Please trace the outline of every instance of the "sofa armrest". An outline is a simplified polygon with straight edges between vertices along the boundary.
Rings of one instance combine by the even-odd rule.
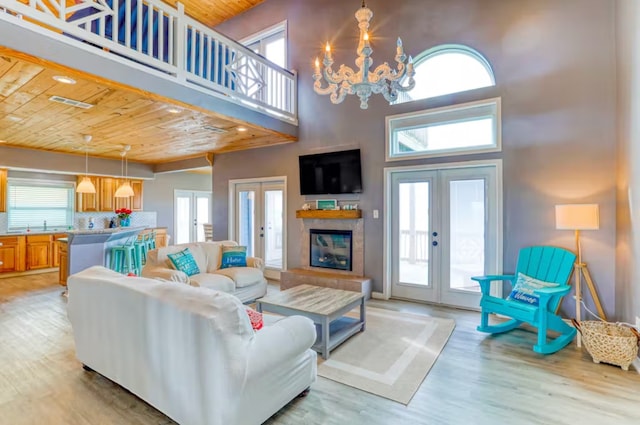
[[[158,266],[152,267],[145,266],[142,270],[141,275],[148,278],[158,279],[183,283],[189,284],[190,282],[189,277],[185,273],[181,271]]]
[[[251,267],[260,269],[260,270],[264,271],[264,263],[263,259],[255,257],[247,257],[247,267]]]
[[[289,316],[271,325],[267,326],[256,332],[251,350],[253,355],[249,355],[249,372],[252,374],[257,373],[261,373],[304,352],[314,344],[316,339],[316,330],[315,326],[311,320],[302,316]]]

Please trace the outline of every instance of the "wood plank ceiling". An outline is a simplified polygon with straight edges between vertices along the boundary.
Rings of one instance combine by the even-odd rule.
[[[265,0],[181,0],[180,2],[184,5],[186,13],[203,24],[212,27],[253,7],[263,2]],[[174,0],[164,0],[166,3],[176,7],[178,1]]]
[[[90,134],[93,139],[90,144],[89,156],[119,159],[124,144],[132,146],[128,156],[129,160],[146,163],[160,163],[196,157],[212,152],[220,153],[291,142],[293,137],[207,111],[182,105],[178,107],[169,100],[130,88],[118,86],[77,71],[68,70],[65,74],[76,80],[76,84],[63,84],[52,78],[61,74],[61,67],[42,61],[33,60],[17,52],[0,47],[0,141],[1,145],[67,153],[83,153],[83,134]],[[89,110],[51,101],[51,96],[59,96],[94,105]],[[244,126],[248,131],[237,131]]]

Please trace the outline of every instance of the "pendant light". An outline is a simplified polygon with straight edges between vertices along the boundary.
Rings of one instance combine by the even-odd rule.
[[[79,193],[96,194],[96,188],[91,180],[88,176],[88,149],[89,144],[92,139],[92,135],[83,135],[83,137],[85,144],[84,148],[85,152],[85,175],[81,182],[77,185],[76,192]]]
[[[123,172],[122,174],[124,181],[118,188],[115,193],[113,197],[122,198],[130,197],[134,196],[134,192],[131,186],[128,181],[128,166],[126,157],[127,153],[130,149],[130,145],[125,145],[121,154],[121,167],[123,167]]]

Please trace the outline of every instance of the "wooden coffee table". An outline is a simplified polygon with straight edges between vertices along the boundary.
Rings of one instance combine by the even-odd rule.
[[[328,359],[331,350],[356,333],[365,330],[365,308],[364,297],[362,293],[315,286],[305,284],[297,286],[275,294],[256,300],[256,309],[260,312],[266,311],[287,316],[300,315],[307,317],[315,322],[318,332],[316,342],[312,348],[321,354],[324,359]],[[358,306],[360,307],[360,315],[359,319],[352,318],[343,316]]]

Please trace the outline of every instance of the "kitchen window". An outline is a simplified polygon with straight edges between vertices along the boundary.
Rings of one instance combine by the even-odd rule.
[[[75,184],[68,182],[54,182],[25,179],[8,179],[7,202],[8,224],[8,231],[19,231],[28,229],[43,229],[46,221],[47,228],[61,228],[65,229],[73,225],[74,215],[74,206]]]

